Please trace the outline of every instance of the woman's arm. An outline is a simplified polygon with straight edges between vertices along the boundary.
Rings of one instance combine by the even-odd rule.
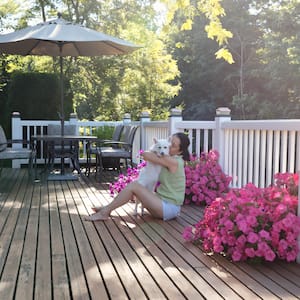
[[[151,162],[155,164],[158,164],[169,169],[170,172],[174,173],[177,171],[178,163],[178,162],[174,157],[165,155],[166,156],[159,156],[156,154],[152,152],[145,151],[142,155],[143,159],[147,161]]]

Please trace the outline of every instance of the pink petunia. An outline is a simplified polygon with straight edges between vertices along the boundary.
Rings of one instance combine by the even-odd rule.
[[[249,257],[251,258],[255,257],[256,253],[254,249],[249,247],[250,248],[246,248],[245,250],[245,254]]]
[[[271,239],[270,234],[268,231],[264,230],[260,230],[259,232],[259,236],[264,239],[269,240]]]
[[[234,251],[232,254],[232,260],[235,261],[240,261],[242,257],[242,255],[240,251]]]
[[[258,235],[257,234],[253,232],[249,232],[248,236],[247,237],[247,241],[250,243],[255,244],[259,239]]]

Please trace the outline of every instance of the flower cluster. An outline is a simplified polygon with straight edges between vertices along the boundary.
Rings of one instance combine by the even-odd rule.
[[[110,183],[109,187],[110,191],[110,195],[113,197],[117,194],[123,189],[124,189],[127,184],[137,179],[139,175],[140,169],[144,167],[146,164],[145,160],[144,162],[143,160],[141,163],[136,166],[138,167],[132,168],[128,168],[127,171],[126,175],[124,174],[120,174],[118,178],[114,183]]]
[[[298,194],[299,177],[298,173],[278,173],[274,175],[275,180],[275,184],[277,187],[286,188],[291,195],[297,196]]]
[[[198,205],[205,204],[209,205],[216,198],[221,196],[229,190],[229,184],[231,181],[231,177],[227,176],[222,170],[218,162],[219,157],[219,153],[215,150],[210,151],[201,153],[200,157],[191,157],[191,161],[187,163],[185,167],[186,181],[186,193],[185,204],[193,203]]]
[[[198,222],[195,226],[185,228],[183,236],[188,241],[197,241],[201,243],[205,251],[210,251],[223,254],[235,261],[254,260],[260,260],[273,261],[276,257],[288,261],[293,261],[297,258],[298,248],[297,237],[300,232],[300,218],[296,216],[297,204],[297,196],[289,193],[288,186],[294,186],[297,178],[286,175],[277,175],[277,184],[264,189],[257,188],[253,184],[249,184],[240,189],[233,189],[229,191],[227,195],[216,199],[205,210],[203,219]],[[290,181],[291,177],[296,180]]]

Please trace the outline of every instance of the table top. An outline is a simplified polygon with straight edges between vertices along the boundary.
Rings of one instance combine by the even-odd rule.
[[[93,136],[77,135],[33,135],[31,136],[32,140],[36,140],[51,141],[56,140],[54,141],[60,140],[79,141],[83,141],[96,140],[97,138],[97,136]]]

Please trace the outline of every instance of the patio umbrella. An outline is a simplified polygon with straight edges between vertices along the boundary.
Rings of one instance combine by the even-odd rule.
[[[90,29],[82,25],[73,23],[62,19],[59,13],[58,18],[50,21],[45,22],[10,33],[6,34],[0,35],[0,53],[7,54],[30,55],[45,55],[49,56],[60,57],[60,75],[61,97],[61,114],[60,112],[62,136],[64,134],[64,107],[63,84],[63,57],[68,56],[76,57],[79,56],[91,56],[114,55],[130,53],[140,47],[130,42]]]

